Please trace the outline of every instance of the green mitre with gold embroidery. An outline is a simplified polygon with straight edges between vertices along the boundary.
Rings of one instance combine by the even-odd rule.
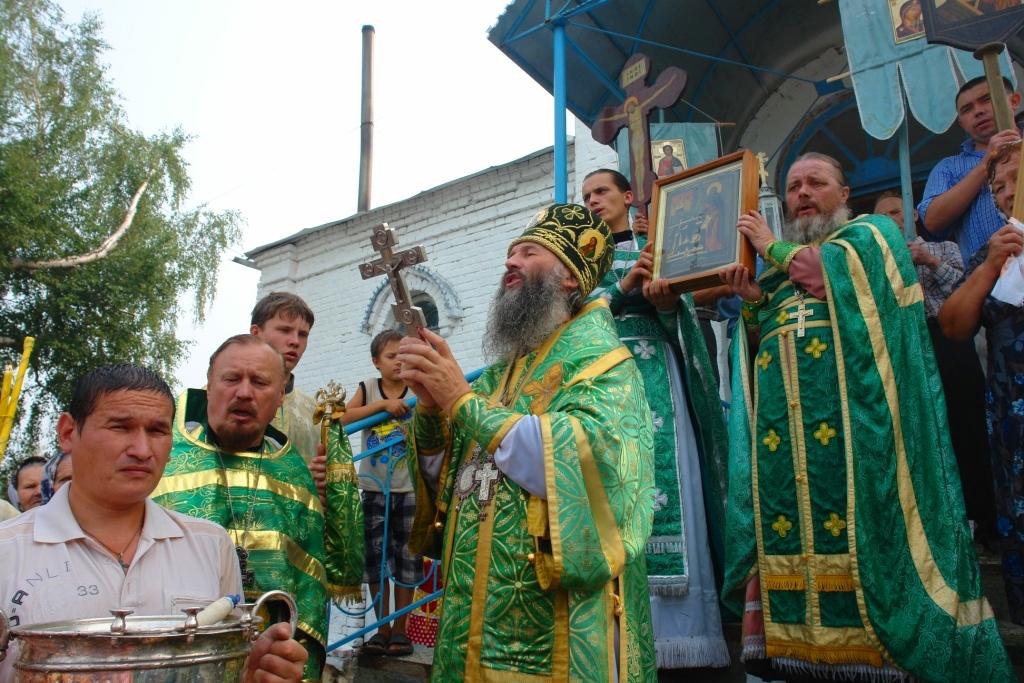
[[[819,299],[792,282],[783,270],[768,266],[757,279],[768,300],[759,310],[760,336],[756,353],[748,354],[745,334],[734,335],[725,595],[735,594],[758,572],[765,627],[765,653],[776,667],[836,679],[857,672],[886,681],[905,671],[920,681],[1008,681],[1017,680],[984,593],[946,423],[946,408],[924,313],[921,288],[903,235],[890,219],[865,215],[836,230],[822,243],[820,255],[826,297]]]
[[[243,546],[248,553],[243,571],[244,596],[249,602],[268,590],[285,590],[298,601],[298,632],[295,637],[309,653],[303,680],[319,680],[324,663],[327,632],[327,602],[323,511],[311,473],[301,455],[289,443],[286,436],[272,427],[266,429],[261,450],[236,453],[221,451],[211,442],[207,422],[207,391],[190,388],[178,398],[173,430],[174,441],[171,458],[152,497],[165,508],[215,522],[226,529],[236,546]]]
[[[574,204],[555,204],[541,211],[531,219],[523,234],[509,245],[509,251],[520,242],[531,241],[541,244],[558,256],[578,281],[582,295],[585,299],[602,280],[612,266],[614,247],[610,229],[602,219],[585,207]]]

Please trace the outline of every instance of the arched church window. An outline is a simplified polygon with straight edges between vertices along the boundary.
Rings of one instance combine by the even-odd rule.
[[[426,319],[428,329],[435,333],[440,333],[439,318],[438,308],[431,297],[427,294],[422,292],[413,292],[412,297],[413,305],[421,308]],[[389,318],[389,326],[405,334],[415,336],[416,330],[406,330],[404,326],[397,321],[392,313]]]

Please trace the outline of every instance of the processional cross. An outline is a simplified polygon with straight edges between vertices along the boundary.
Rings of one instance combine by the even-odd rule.
[[[628,131],[631,186],[634,195],[632,205],[639,207],[651,202],[655,177],[652,163],[648,114],[655,108],[669,108],[677,102],[686,86],[687,73],[678,67],[668,67],[661,72],[653,86],[647,86],[646,82],[650,69],[650,58],[640,53],[635,53],[625,64],[619,78],[619,84],[628,97],[620,104],[603,108],[592,126],[592,136],[598,143],[609,144],[616,136],[621,128],[626,127]]]
[[[760,185],[767,185],[768,177],[769,175],[766,168],[768,158],[764,151],[756,153],[755,157],[759,165],[759,169],[758,173],[760,177]]]
[[[392,250],[398,243],[394,230],[384,222],[373,231],[372,242],[374,250],[380,254],[380,258],[360,265],[359,269],[363,280],[384,274],[388,277],[395,299],[392,309],[395,319],[406,327],[407,333],[412,334],[416,329],[429,327],[421,308],[413,305],[410,293],[401,272],[403,268],[421,263],[427,260],[425,249],[419,245],[397,253]]]

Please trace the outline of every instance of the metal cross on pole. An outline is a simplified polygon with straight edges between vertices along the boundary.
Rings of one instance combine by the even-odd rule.
[[[387,274],[395,299],[392,309],[395,318],[406,327],[407,333],[414,334],[417,329],[429,327],[421,308],[413,306],[410,293],[401,272],[403,268],[421,263],[427,260],[425,249],[419,245],[403,251],[394,252],[392,248],[398,244],[394,230],[384,222],[373,231],[372,242],[374,250],[380,254],[380,258],[358,266],[363,280]]]

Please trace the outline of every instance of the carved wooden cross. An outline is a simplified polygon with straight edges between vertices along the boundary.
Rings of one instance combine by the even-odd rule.
[[[791,320],[797,320],[798,327],[797,332],[797,337],[805,337],[805,318],[814,315],[814,310],[806,309],[803,300],[801,299],[798,306],[798,310],[789,314],[788,317]]]
[[[592,128],[592,137],[599,142],[608,145],[616,136],[621,128],[626,127],[628,131],[631,186],[634,195],[632,205],[640,207],[651,201],[655,176],[652,163],[648,117],[650,111],[656,108],[669,108],[678,101],[687,84],[687,73],[677,67],[669,67],[662,71],[653,86],[647,87],[646,82],[650,69],[650,58],[640,53],[636,53],[626,61],[618,82],[628,97],[620,104],[602,109]]]
[[[421,263],[427,260],[425,249],[419,245],[403,251],[393,252],[392,248],[398,244],[394,231],[386,222],[374,229],[372,239],[373,249],[380,253],[380,258],[358,266],[363,280],[384,274],[388,276],[395,299],[392,310],[397,321],[404,325],[409,334],[414,334],[416,329],[429,327],[421,308],[412,305],[412,299],[401,272],[403,268]]]

